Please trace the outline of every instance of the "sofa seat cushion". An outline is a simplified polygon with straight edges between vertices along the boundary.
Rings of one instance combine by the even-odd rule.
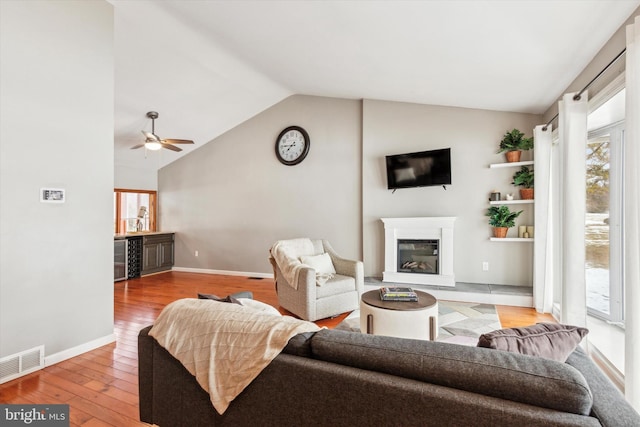
[[[311,339],[311,348],[314,358],[357,368],[385,373],[484,395],[581,415],[589,415],[593,404],[593,396],[585,378],[578,370],[566,364],[542,358],[475,347],[470,347],[444,343],[379,336],[332,330],[320,330]]]
[[[353,291],[356,289],[355,278],[338,274],[336,274],[322,286],[316,287],[316,295],[318,299]]]

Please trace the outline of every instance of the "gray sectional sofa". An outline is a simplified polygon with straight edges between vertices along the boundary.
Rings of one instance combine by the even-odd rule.
[[[566,363],[490,349],[434,342],[403,339],[324,329],[315,333],[297,335],[290,340],[287,346],[271,363],[232,403],[222,416],[215,411],[207,394],[188,371],[150,336],[148,326],[139,333],[139,385],[141,421],[162,426],[369,426],[374,425],[399,426],[640,426],[640,417],[580,348],[573,352]]]

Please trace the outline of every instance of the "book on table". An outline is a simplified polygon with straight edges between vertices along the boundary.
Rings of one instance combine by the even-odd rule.
[[[380,294],[381,300],[386,301],[418,301],[418,296],[416,292],[411,288],[407,287],[380,287]]]

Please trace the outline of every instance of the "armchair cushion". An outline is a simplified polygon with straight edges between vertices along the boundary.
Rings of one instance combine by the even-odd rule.
[[[304,256],[300,257],[300,261],[305,264],[315,269],[316,273],[325,274],[335,274],[336,272],[330,257],[328,253],[321,253],[323,254],[308,256]]]
[[[336,272],[330,256],[328,253],[321,253],[323,254],[308,256],[301,256],[300,261],[304,264],[314,269],[316,273],[316,284],[320,286],[324,285],[329,280],[333,278]]]
[[[317,298],[324,298],[330,296],[344,293],[356,290],[356,283],[353,277],[335,274],[334,277],[327,281],[325,285],[316,289],[316,294]]]

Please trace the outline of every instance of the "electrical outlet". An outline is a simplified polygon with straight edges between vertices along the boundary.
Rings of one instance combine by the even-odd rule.
[[[195,252],[195,257],[198,257],[199,255],[199,253],[197,249]]]
[[[482,267],[483,271],[489,271],[489,262],[485,261],[482,263]]]

